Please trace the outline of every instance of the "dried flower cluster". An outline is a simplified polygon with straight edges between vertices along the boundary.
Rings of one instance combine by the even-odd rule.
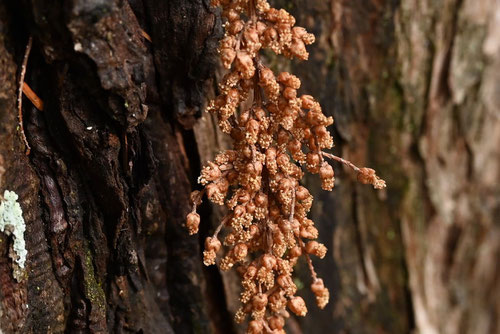
[[[188,215],[186,224],[190,234],[197,233],[200,221],[196,208],[205,194],[214,203],[226,206],[229,211],[213,235],[205,240],[204,265],[213,265],[223,244],[228,250],[218,264],[222,271],[235,266],[242,279],[241,307],[234,318],[240,323],[250,315],[248,333],[284,333],[285,318],[289,316],[288,310],[299,316],[306,316],[307,310],[304,300],[296,294],[297,288],[292,278],[293,269],[300,256],[304,255],[312,274],[311,289],[320,308],[324,308],[329,299],[329,292],[315,272],[309,255],[324,258],[327,248],[316,240],[319,232],[307,215],[314,201],[308,190],[299,184],[305,170],[320,176],[323,190],[331,190],[334,186],[334,169],[324,158],[336,160],[354,169],[358,174],[358,180],[379,189],[385,187],[385,182],[377,177],[372,169],[357,167],[343,159],[323,151],[332,148],[333,141],[326,127],[333,123],[333,119],[324,115],[318,102],[310,95],[297,96],[301,83],[297,77],[287,72],[276,75],[259,59],[259,50],[266,48],[290,58],[308,59],[307,45],[314,42],[314,36],[301,27],[295,27],[295,19],[287,11],[271,8],[267,0],[213,0],[211,4],[222,7],[222,15],[227,21],[224,25],[226,33],[219,48],[223,65],[229,70],[219,85],[220,91],[216,99],[210,103],[208,110],[216,114],[220,129],[230,135],[233,141],[233,149],[220,153],[203,168],[199,181],[205,188],[201,191],[194,191],[191,196],[193,211]],[[224,237],[218,236],[224,226]]]

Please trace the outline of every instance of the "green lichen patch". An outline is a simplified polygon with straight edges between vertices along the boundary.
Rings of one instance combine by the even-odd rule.
[[[24,269],[27,253],[24,236],[26,225],[22,215],[22,210],[20,204],[17,202],[18,196],[14,191],[5,190],[3,198],[0,204],[0,231],[8,235],[12,235],[13,237],[13,259],[21,269]]]

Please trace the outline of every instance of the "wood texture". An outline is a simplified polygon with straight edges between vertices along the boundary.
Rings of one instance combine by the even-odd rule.
[[[0,193],[7,189],[18,192],[26,223],[27,269],[23,281],[13,279],[8,237],[0,233],[0,328],[2,333],[242,333],[232,320],[239,292],[235,275],[202,266],[200,246],[221,215],[220,209],[205,204],[201,209],[203,224],[200,237],[189,237],[183,225],[190,191],[195,186],[200,166],[229,144],[208,114],[202,113],[207,98],[214,95],[214,78],[221,75],[217,66],[217,41],[222,35],[220,16],[209,7],[209,0],[171,1],[136,0],[70,1],[26,0],[0,3]],[[291,70],[303,80],[302,92],[318,97],[327,115],[334,115],[335,152],[357,164],[375,168],[388,184],[387,191],[377,192],[356,182],[352,172],[336,166],[337,185],[331,194],[321,190],[317,177],[305,179],[315,198],[312,215],[329,250],[327,257],[314,263],[332,294],[331,304],[323,311],[315,308],[305,263],[298,263],[296,282],[309,307],[309,317],[288,321],[288,333],[496,333],[500,327],[500,103],[500,2],[493,0],[420,0],[275,0],[273,4],[291,11],[299,23],[318,36],[307,63],[288,62],[281,57],[265,58],[274,70]],[[25,80],[44,103],[44,111],[38,110],[25,98],[23,106],[25,132],[33,151],[26,157],[15,110],[17,78],[28,36],[34,39]],[[143,38],[142,30],[151,35],[151,43]]]

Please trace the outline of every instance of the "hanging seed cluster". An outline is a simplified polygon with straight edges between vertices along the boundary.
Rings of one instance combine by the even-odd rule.
[[[323,258],[328,249],[316,240],[319,232],[307,215],[312,206],[313,198],[308,190],[299,184],[306,170],[321,177],[323,190],[331,190],[334,186],[334,169],[324,158],[336,160],[354,169],[358,174],[358,180],[372,185],[378,189],[385,187],[385,182],[377,177],[372,169],[356,167],[351,163],[324,151],[333,147],[333,140],[326,127],[333,123],[333,118],[324,116],[320,104],[311,96],[297,94],[302,82],[295,75],[285,72],[277,75],[260,61],[259,50],[266,48],[290,58],[308,60],[306,46],[314,42],[314,36],[301,27],[295,27],[295,18],[286,11],[272,8],[266,0],[213,0],[212,5],[221,7],[226,34],[220,43],[219,50],[223,66],[229,70],[219,85],[219,96],[209,104],[208,110],[216,115],[220,129],[231,136],[234,148],[220,153],[202,169],[199,182],[204,188],[191,194],[193,210],[187,217],[186,225],[191,235],[197,233],[200,221],[196,209],[205,194],[212,203],[227,206],[228,212],[214,234],[205,240],[204,265],[213,265],[217,262],[221,270],[228,270],[235,266],[242,280],[241,307],[234,316],[237,323],[249,319],[248,333],[284,333],[284,325],[290,311],[299,316],[306,316],[307,308],[303,298],[296,296],[297,288],[292,278],[293,269],[300,256],[304,256],[311,271],[312,282],[310,287],[321,309],[329,302],[329,291],[315,273],[310,256]],[[217,256],[224,245],[226,255],[216,262]],[[245,110],[241,105],[249,105]]]

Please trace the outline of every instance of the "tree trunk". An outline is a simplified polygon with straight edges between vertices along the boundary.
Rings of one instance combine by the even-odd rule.
[[[218,11],[211,10],[208,0],[172,1],[141,0],[80,0],[66,1],[26,0],[0,2],[0,189],[17,193],[26,225],[27,268],[20,270],[12,259],[12,237],[0,232],[0,333],[115,333],[234,333],[243,331],[231,320],[238,306],[238,285],[235,275],[202,266],[200,245],[221,214],[219,207],[202,206],[202,226],[199,238],[189,236],[183,225],[200,166],[229,144],[210,115],[202,112],[207,98],[213,96],[218,69],[216,46],[222,32]],[[357,183],[353,174],[338,166],[336,187],[331,193],[323,192],[316,177],[308,177],[305,183],[315,197],[311,216],[320,230],[320,240],[330,249],[326,259],[314,263],[332,293],[332,300],[323,312],[314,306],[313,297],[305,288],[299,291],[310,307],[308,317],[288,321],[288,333],[496,333],[500,326],[500,132],[500,4],[494,0],[390,0],[276,0],[273,5],[287,9],[317,37],[308,62],[299,63],[267,58],[273,69],[290,69],[303,80],[302,91],[318,97],[326,114],[334,116],[335,152],[359,165],[373,166],[389,186],[382,194]],[[24,51],[30,35],[34,39],[24,80],[45,103],[42,111],[23,98],[23,125],[31,151],[27,156],[15,107]],[[297,286],[310,285],[305,263],[298,263]]]

